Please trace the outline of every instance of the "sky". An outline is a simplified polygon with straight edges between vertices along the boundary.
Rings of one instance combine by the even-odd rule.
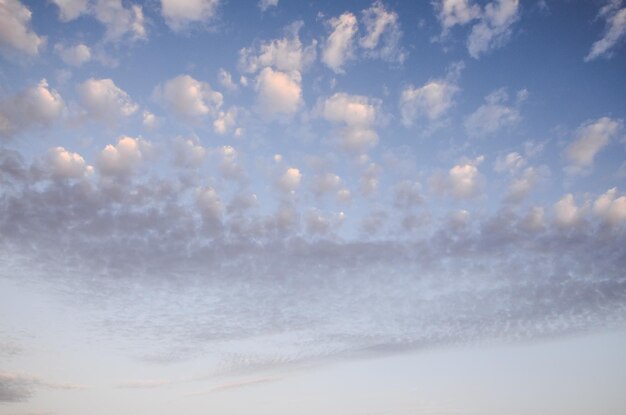
[[[0,0],[0,415],[251,414],[428,415],[441,414],[626,414],[626,207],[626,1],[524,0],[340,1],[252,0]]]

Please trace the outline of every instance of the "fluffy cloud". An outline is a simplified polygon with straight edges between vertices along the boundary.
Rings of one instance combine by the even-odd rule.
[[[342,182],[341,178],[337,175],[333,173],[328,172],[314,177],[311,182],[312,190],[315,195],[320,196],[337,191],[339,188]]]
[[[93,12],[97,20],[104,24],[106,28],[105,40],[110,41],[116,41],[128,36],[131,40],[146,39],[146,32],[142,6],[133,3],[129,8],[124,7],[122,0],[96,0]]]
[[[202,213],[204,219],[214,224],[221,222],[222,217],[224,210],[221,200],[217,192],[213,187],[209,186],[198,188],[196,192],[196,198],[198,206]]]
[[[322,62],[336,73],[344,73],[343,67],[347,61],[354,58],[354,39],[358,29],[356,17],[352,13],[346,12],[338,17],[332,18],[327,22],[332,30],[325,43],[322,55]]]
[[[477,167],[484,161],[484,156],[480,156],[472,160],[467,161],[454,166],[445,174],[441,173],[437,173],[432,177],[430,182],[432,187],[437,193],[446,194],[459,199],[469,199],[478,196],[482,190],[484,180]]]
[[[560,226],[566,228],[571,227],[579,223],[583,215],[582,209],[577,206],[573,195],[570,193],[563,196],[559,201],[554,204],[555,223]]]
[[[235,127],[238,110],[234,107],[231,107],[227,112],[220,111],[217,116],[213,123],[213,128],[216,133],[222,135],[230,131]]]
[[[277,184],[279,188],[283,191],[287,193],[293,193],[299,186],[302,179],[302,174],[299,169],[294,167],[290,167],[282,174],[278,180]]]
[[[504,157],[498,157],[494,165],[494,170],[499,173],[504,172],[514,173],[518,171],[525,166],[527,162],[525,158],[517,152],[510,152]]]
[[[596,156],[622,129],[622,124],[621,120],[616,120],[606,117],[588,122],[580,126],[577,131],[577,138],[565,149],[565,155],[569,163],[567,170],[571,173],[580,173],[592,167]]]
[[[0,46],[4,48],[8,48],[22,52],[29,55],[37,55],[39,51],[45,44],[45,38],[39,36],[29,28],[32,12],[18,0],[3,0],[0,4]]]
[[[127,176],[133,173],[151,149],[151,143],[140,138],[134,138],[126,136],[121,136],[116,145],[108,144],[99,154],[97,160],[97,166],[101,174],[105,176],[118,176],[120,177]]]
[[[279,0],[259,0],[258,5],[258,7],[262,10],[260,11],[265,11],[269,8],[272,7],[276,7],[278,4]]]
[[[65,106],[64,102],[60,95],[55,90],[50,89],[47,81],[43,79],[35,86],[31,87],[12,97],[0,103],[0,136],[10,136],[28,128],[39,126],[47,126],[60,117],[64,110]]]
[[[56,147],[49,149],[47,157],[47,167],[53,177],[62,179],[81,178],[93,172],[93,167],[86,164],[84,159],[80,154],[69,151],[62,147]]]
[[[232,80],[232,76],[231,73],[222,68],[218,71],[218,82],[219,82],[221,86],[228,90],[233,91],[237,90],[238,88],[237,84]]]
[[[483,8],[467,0],[439,0],[435,4],[442,27],[443,35],[447,35],[450,29],[457,25],[464,25],[476,21],[472,28],[467,41],[467,48],[470,55],[477,59],[482,55],[505,44],[510,38],[512,25],[519,19],[519,0],[495,0],[485,4]]]
[[[180,167],[190,167],[195,168],[201,165],[204,161],[207,155],[207,151],[205,147],[202,146],[197,137],[183,138],[185,137],[177,137],[174,141],[174,163]]]
[[[609,225],[616,226],[626,223],[626,196],[622,195],[618,197],[618,191],[615,187],[610,189],[605,193],[597,198],[593,204],[593,212]]]
[[[113,121],[134,114],[139,108],[125,91],[121,89],[110,79],[96,79],[92,78],[77,86],[77,90],[80,102],[89,117],[106,121]]]
[[[61,21],[67,22],[75,19],[82,14],[87,12],[88,6],[88,0],[53,0],[51,1],[59,7],[59,16]]]
[[[161,12],[167,23],[170,28],[175,31],[179,31],[185,29],[190,23],[205,22],[213,18],[217,10],[219,4],[219,0],[161,0]]]
[[[512,180],[504,200],[510,203],[518,203],[525,199],[530,194],[540,177],[540,173],[535,167],[527,167],[520,176]]]
[[[394,186],[394,207],[401,209],[410,209],[423,203],[424,199],[422,195],[422,187],[419,182],[408,180],[404,180]]]
[[[244,174],[242,166],[238,162],[239,153],[231,146],[223,146],[218,148],[216,152],[220,159],[218,166],[219,170],[223,177],[229,180],[239,180],[243,178]]]
[[[527,93],[525,90],[518,91],[517,99],[514,105],[509,104],[509,97],[505,87],[490,93],[485,99],[485,104],[481,105],[477,110],[465,119],[464,124],[465,129],[470,136],[477,137],[483,137],[492,135],[504,128],[512,126],[518,123],[521,119],[519,108],[519,104],[526,99]]]
[[[261,71],[256,80],[255,89],[258,93],[257,100],[257,109],[263,114],[268,116],[283,115],[290,115],[298,111],[303,102],[302,99],[301,77],[299,72],[295,71],[288,73],[273,70],[268,66]]]
[[[365,56],[381,59],[392,62],[403,62],[407,54],[400,48],[400,41],[402,34],[398,20],[398,14],[392,11],[386,10],[381,0],[376,0],[371,7],[363,11],[363,20],[366,30],[366,34],[359,39],[359,44],[365,51]]]
[[[608,4],[602,7],[598,16],[606,20],[606,28],[603,37],[594,43],[584,61],[590,61],[602,57],[612,57],[612,49],[623,39],[626,34],[626,7],[620,7],[622,4],[622,0],[609,0]]]
[[[91,51],[89,47],[81,43],[71,46],[65,46],[61,44],[55,44],[55,50],[66,64],[74,66],[79,66],[89,61],[92,57]]]
[[[321,114],[328,121],[345,126],[339,131],[340,145],[347,150],[358,153],[364,152],[369,148],[375,146],[378,141],[378,135],[373,127],[377,117],[381,104],[379,100],[357,95],[351,95],[344,93],[336,93],[325,100],[321,106]]]
[[[282,38],[263,42],[257,47],[244,48],[239,51],[239,68],[244,72],[251,73],[255,73],[266,67],[271,67],[277,70],[287,72],[297,71],[301,72],[309,66],[316,58],[317,41],[313,40],[308,46],[304,46],[299,37],[299,32],[303,25],[303,21],[298,21],[286,27],[286,36]]]
[[[221,93],[213,90],[208,83],[199,81],[188,75],[181,75],[165,82],[164,84],[157,87],[154,94],[157,99],[163,102],[168,109],[176,116],[185,121],[197,121],[206,116],[210,115],[215,116],[223,104],[223,97]]]

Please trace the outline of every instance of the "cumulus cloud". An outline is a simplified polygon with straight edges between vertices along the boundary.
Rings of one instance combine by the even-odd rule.
[[[570,192],[562,197],[559,201],[554,204],[555,223],[564,228],[575,226],[581,221],[583,213],[583,209],[577,206],[574,197]]]
[[[60,56],[64,63],[74,66],[79,66],[91,60],[92,56],[91,49],[84,44],[80,43],[73,46],[66,46],[62,44],[55,44],[55,50]]]
[[[217,192],[213,187],[208,186],[198,188],[196,192],[197,203],[202,213],[204,219],[213,224],[221,223],[222,216],[224,211],[224,208],[220,198]]]
[[[496,49],[507,43],[511,35],[513,24],[519,20],[519,0],[495,0],[487,3],[482,7],[468,0],[440,0],[434,3],[442,26],[442,35],[447,35],[452,27],[459,25],[464,25],[474,22],[467,41],[467,48],[470,55],[476,59],[492,50]]]
[[[622,7],[623,0],[609,0],[607,4],[601,8],[598,17],[604,19],[606,25],[604,34],[602,38],[598,40],[592,45],[591,49],[585,58],[585,61],[590,61],[601,57],[608,58],[612,56],[613,50],[624,38],[626,34],[626,7]]]
[[[408,127],[412,125],[419,118],[426,118],[430,121],[436,120],[443,116],[454,104],[454,97],[460,89],[457,85],[458,76],[463,67],[463,63],[458,63],[453,66],[446,77],[429,81],[420,87],[416,87],[409,85],[403,89],[400,100],[400,106],[403,124]]]
[[[50,89],[47,81],[43,79],[38,84],[0,102],[0,136],[11,136],[31,127],[43,127],[49,125],[61,116],[65,108],[64,101],[57,91]]]
[[[230,180],[239,180],[243,178],[244,174],[243,167],[238,163],[239,153],[231,146],[222,146],[217,149],[216,152],[220,159],[218,166],[220,172],[223,177]]]
[[[227,90],[234,91],[238,90],[238,85],[233,81],[231,73],[226,70],[222,68],[218,71],[218,80],[219,84]]]
[[[509,97],[505,88],[501,88],[489,94],[485,99],[485,104],[481,105],[477,110],[466,118],[464,122],[464,126],[467,133],[473,137],[482,137],[491,136],[503,129],[515,125],[521,120],[521,116],[519,108],[520,104],[526,99],[527,93],[525,90],[518,91],[517,98],[514,104],[509,104]]]
[[[341,186],[342,182],[341,178],[336,174],[330,172],[326,172],[326,173],[316,176],[311,180],[311,184],[313,193],[317,196],[321,196],[332,193],[338,191],[339,187]]]
[[[531,192],[540,178],[540,172],[535,167],[527,167],[520,176],[513,179],[510,184],[504,200],[510,203],[518,203],[525,199]]]
[[[299,169],[294,167],[290,167],[284,171],[284,172],[279,178],[277,182],[278,188],[287,193],[293,193],[299,186],[301,182],[302,178],[302,174]]]
[[[503,157],[499,156],[496,160],[494,166],[494,170],[500,173],[505,172],[514,173],[526,166],[527,160],[521,155],[517,152],[511,152]]]
[[[175,31],[179,31],[185,29],[190,24],[210,21],[215,15],[219,4],[219,0],[161,0],[161,12],[166,22],[171,29]]]
[[[291,115],[298,111],[303,102],[302,97],[301,76],[299,72],[295,71],[288,73],[279,71],[275,71],[270,67],[266,67],[260,73],[257,78],[255,85],[255,89],[258,93],[257,100],[257,108],[259,112],[267,116]]]
[[[51,0],[59,9],[59,17],[61,21],[67,22],[73,20],[77,18],[88,11],[88,0]]]
[[[328,24],[332,30],[325,43],[322,54],[322,62],[336,73],[344,73],[343,67],[347,62],[355,57],[354,50],[354,39],[358,29],[357,19],[352,13],[346,12],[339,16],[328,20]]]
[[[154,94],[157,100],[161,101],[174,115],[184,121],[198,121],[207,116],[216,116],[223,103],[223,96],[220,92],[214,91],[208,83],[197,80],[188,75],[180,75],[167,81],[162,85],[157,86]]]
[[[266,67],[271,67],[274,69],[285,72],[302,71],[315,61],[317,54],[317,41],[313,39],[308,46],[304,46],[298,35],[304,23],[301,21],[297,21],[285,28],[286,36],[282,38],[261,42],[259,46],[254,47],[242,48],[239,52],[239,67],[241,71],[248,73],[255,73]]]
[[[93,172],[93,167],[86,164],[85,160],[80,154],[69,151],[62,147],[54,147],[49,150],[46,160],[47,168],[53,177],[63,179],[76,179],[84,177]]]
[[[139,107],[130,97],[125,91],[120,88],[110,79],[97,79],[91,78],[77,86],[79,100],[88,117],[106,121],[115,121],[122,118],[130,116],[136,112]]]
[[[278,5],[279,1],[280,0],[259,0],[258,5],[258,7],[262,10],[260,11],[265,11],[270,8],[272,7],[276,7]]]
[[[199,167],[205,160],[208,152],[206,148],[202,146],[197,137],[193,136],[188,138],[184,137],[177,137],[174,141],[174,158],[173,158],[175,165],[180,167],[195,168]]]
[[[97,166],[101,174],[105,176],[112,176],[125,177],[131,175],[149,153],[151,149],[151,143],[141,138],[135,138],[127,136],[121,136],[116,145],[108,144],[99,154],[97,160]]]
[[[431,179],[431,186],[437,193],[446,194],[459,199],[469,199],[477,196],[482,192],[484,179],[477,168],[484,160],[484,156],[481,155],[474,159],[453,166],[447,173],[437,173]]]
[[[5,49],[16,50],[31,56],[37,55],[41,48],[45,47],[46,39],[36,34],[30,27],[32,12],[18,0],[5,0],[0,3],[0,46]]]
[[[394,186],[394,207],[401,209],[411,209],[423,203],[424,199],[422,195],[422,187],[419,182],[410,180],[404,180]]]
[[[593,204],[593,212],[609,225],[616,226],[626,223],[626,197],[623,193],[620,197],[616,187],[610,189],[595,200]]]
[[[236,107],[232,107],[225,111],[220,111],[217,116],[213,123],[213,128],[215,133],[222,135],[234,129],[236,125],[236,121],[238,110]]]
[[[159,125],[159,120],[156,116],[156,115],[151,112],[147,110],[144,110],[142,114],[142,123],[145,128],[150,129],[154,129],[158,127]]]
[[[352,95],[341,92],[333,95],[322,102],[320,111],[323,118],[333,123],[343,126],[338,132],[340,140],[340,146],[349,151],[357,153],[361,153],[376,145],[378,141],[378,135],[373,127],[380,109],[381,103],[379,100],[357,95]]]
[[[387,61],[402,63],[406,57],[406,53],[400,45],[402,33],[399,23],[398,13],[386,10],[382,1],[378,0],[374,2],[370,8],[363,10],[363,23],[365,26],[365,35],[359,39],[359,46],[365,50],[365,56],[375,58],[379,58]]]
[[[131,4],[129,8],[125,7],[121,0],[96,0],[93,10],[94,15],[106,28],[105,41],[117,41],[123,38],[128,38],[131,40],[145,39],[147,36],[142,6],[135,4]]]
[[[569,144],[565,151],[565,155],[569,164],[566,170],[570,173],[578,173],[583,172],[591,168],[598,153],[609,144],[611,140],[617,136],[622,131],[623,125],[621,120],[615,120],[608,117],[603,117],[596,120],[589,121],[580,126],[577,131],[576,138],[573,142]]]

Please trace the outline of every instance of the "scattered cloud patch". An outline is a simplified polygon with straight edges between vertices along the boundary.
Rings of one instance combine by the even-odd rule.
[[[180,31],[188,28],[190,24],[210,21],[215,16],[219,4],[219,0],[161,0],[161,12],[168,26],[175,31]]]
[[[37,35],[30,27],[32,12],[18,0],[3,0],[0,4],[0,47],[18,51],[31,56],[36,56],[46,43],[45,37]]]
[[[622,7],[624,1],[620,0],[609,0],[600,10],[598,17],[605,21],[605,31],[602,38],[593,43],[591,49],[585,58],[585,62],[601,58],[609,58],[613,56],[613,51],[623,40],[626,35],[626,6]]]
[[[603,117],[596,120],[586,122],[578,128],[575,140],[566,147],[565,154],[568,164],[566,171],[572,174],[582,173],[587,171],[592,168],[595,159],[598,153],[608,145],[623,129],[623,124],[621,120],[615,120],[608,117]]]

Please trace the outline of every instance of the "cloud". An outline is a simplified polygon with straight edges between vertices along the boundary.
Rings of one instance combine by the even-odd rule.
[[[424,200],[422,193],[422,187],[420,183],[416,181],[404,180],[394,186],[394,207],[401,209],[411,209],[424,203]]]
[[[162,85],[157,86],[154,94],[157,100],[161,101],[175,116],[184,121],[190,121],[199,122],[203,117],[210,116],[216,116],[223,103],[223,96],[220,92],[214,91],[208,83],[197,80],[188,75],[180,75],[167,81]]]
[[[279,189],[286,193],[293,193],[299,186],[301,182],[302,178],[302,174],[299,169],[294,167],[290,167],[281,175],[277,182]]]
[[[257,100],[257,108],[260,113],[270,117],[278,115],[291,115],[298,111],[303,102],[302,96],[301,77],[299,72],[295,71],[288,73],[279,71],[275,71],[269,67],[265,67],[258,75],[255,85],[255,89],[258,93]]]
[[[434,3],[442,28],[442,36],[448,35],[450,29],[457,25],[464,25],[474,22],[467,40],[467,48],[470,55],[476,59],[485,54],[506,44],[512,33],[511,26],[519,20],[519,0],[495,0],[487,3],[482,7],[467,0],[439,0]]]
[[[53,382],[46,381],[39,377],[20,373],[0,372],[0,403],[15,403],[27,401],[33,396],[38,389],[44,388],[62,390],[69,390],[84,389],[86,386],[70,384]]]
[[[94,15],[98,21],[105,25],[106,30],[105,41],[117,41],[126,37],[132,40],[139,40],[147,38],[142,6],[135,4],[131,4],[129,8],[124,7],[122,0],[97,0],[93,9]]]
[[[581,125],[577,130],[576,139],[568,145],[565,151],[566,158],[569,163],[565,170],[574,174],[584,172],[593,167],[593,165],[596,155],[604,148],[622,131],[623,125],[621,120],[615,120],[608,117],[603,117],[596,120],[589,121]]]
[[[499,173],[505,172],[514,173],[518,171],[522,168],[526,166],[527,160],[521,155],[517,152],[510,152],[504,157],[498,157],[494,165],[494,170]]]
[[[222,216],[224,212],[224,208],[220,198],[216,190],[210,186],[205,187],[201,187],[196,190],[196,198],[198,206],[202,213],[204,219],[213,225],[220,224],[222,219]]]
[[[218,134],[222,135],[234,129],[236,125],[236,121],[238,110],[236,107],[231,107],[227,112],[220,111],[217,116],[213,123],[213,130]]]
[[[540,173],[535,167],[527,167],[520,176],[513,179],[509,186],[509,188],[505,197],[505,201],[511,203],[518,203],[525,199],[530,194],[540,177]]]
[[[197,168],[204,162],[208,153],[206,148],[202,146],[197,137],[193,136],[188,138],[182,137],[177,137],[174,141],[174,157],[173,159],[176,166],[187,168]]]
[[[352,13],[346,12],[339,16],[328,20],[328,24],[332,31],[326,40],[322,54],[322,62],[336,73],[344,73],[343,67],[347,62],[355,57],[354,50],[354,39],[358,30],[357,19]]]
[[[18,0],[5,0],[0,3],[0,47],[19,51],[28,55],[34,56],[38,54],[41,48],[45,47],[46,39],[36,34],[30,27],[32,12]]]
[[[118,120],[122,118],[129,117],[137,111],[139,107],[130,97],[125,91],[120,88],[110,79],[97,79],[91,78],[77,86],[78,97],[87,117],[109,122]]]
[[[56,90],[50,89],[47,80],[43,79],[36,85],[26,89],[18,94],[8,98],[0,103],[0,136],[11,136],[29,128],[48,126],[61,116],[65,108],[65,104],[62,98]]]
[[[59,9],[59,17],[61,21],[67,22],[73,20],[77,18],[88,11],[88,0],[51,0]]]
[[[623,39],[626,34],[626,7],[620,7],[622,4],[622,0],[609,0],[606,5],[601,8],[598,17],[603,18],[606,26],[604,35],[592,45],[591,49],[585,58],[586,62],[602,57],[607,58],[612,58],[613,50]]]
[[[454,106],[454,97],[460,89],[457,85],[458,76],[464,65],[461,62],[452,66],[446,78],[436,79],[429,81],[420,87],[416,87],[409,85],[403,89],[400,100],[400,106],[403,124],[408,127],[413,125],[417,118],[426,118],[430,121],[434,121],[444,116],[447,111]]]
[[[564,228],[572,227],[580,223],[583,214],[582,209],[577,206],[574,197],[570,192],[561,198],[558,202],[554,204],[555,223]]]
[[[358,95],[352,95],[340,92],[325,99],[320,106],[320,111],[323,118],[335,124],[343,126],[338,132],[340,142],[340,146],[349,151],[357,153],[361,153],[375,146],[378,141],[378,135],[373,127],[381,106],[380,100]]]
[[[218,81],[222,87],[223,87],[227,90],[231,91],[235,91],[238,89],[238,85],[232,80],[232,76],[231,73],[222,68],[218,71]]]
[[[271,7],[275,7],[278,5],[279,1],[280,0],[259,0],[258,5],[258,6],[263,12],[270,8]]]
[[[151,149],[151,143],[141,138],[135,138],[127,136],[121,136],[116,145],[109,144],[99,153],[97,161],[97,166],[101,174],[105,176],[114,176],[123,177],[128,176],[133,173]]]
[[[379,58],[391,62],[397,62],[402,63],[406,57],[406,52],[401,48],[400,43],[402,32],[400,28],[398,13],[386,10],[381,0],[376,0],[370,8],[363,10],[363,20],[366,30],[366,34],[358,40],[361,48],[365,49],[365,56],[373,58]]]
[[[79,66],[91,60],[92,57],[91,50],[89,47],[81,43],[71,46],[66,46],[62,44],[55,44],[55,50],[60,56],[64,63],[74,66]]]
[[[243,178],[244,174],[243,167],[238,163],[239,153],[231,146],[221,146],[216,151],[220,159],[218,166],[219,170],[223,177],[229,180],[239,180]]]
[[[464,126],[467,133],[473,137],[482,137],[491,136],[503,129],[517,124],[521,119],[519,105],[524,101],[527,94],[524,90],[519,91],[517,95],[517,99],[514,105],[508,105],[509,97],[505,88],[501,88],[489,94],[485,99],[485,104],[481,105],[477,110],[466,118],[464,122]]]
[[[317,41],[313,39],[308,46],[304,46],[299,37],[299,33],[303,25],[303,21],[296,21],[285,28],[286,36],[282,38],[261,42],[259,46],[254,47],[242,48],[239,52],[239,67],[241,71],[248,73],[255,73],[267,67],[271,67],[279,71],[288,72],[296,71],[301,72],[315,61],[317,54]]]
[[[458,199],[470,199],[478,196],[482,192],[484,178],[479,172],[478,167],[484,160],[484,156],[481,155],[474,159],[453,166],[446,174],[438,173],[432,177],[430,182],[431,186],[437,193],[450,195]]]
[[[210,21],[215,15],[219,4],[219,0],[161,0],[161,12],[168,26],[175,31],[180,31],[186,29],[190,24]]]
[[[48,150],[47,161],[47,167],[53,177],[64,179],[81,178],[93,172],[93,167],[88,165],[80,154],[69,151],[62,147],[55,147]]]
[[[624,195],[618,196],[618,189],[614,187],[610,189],[605,193],[596,199],[593,204],[593,212],[609,225],[616,226],[626,223],[626,196]]]

